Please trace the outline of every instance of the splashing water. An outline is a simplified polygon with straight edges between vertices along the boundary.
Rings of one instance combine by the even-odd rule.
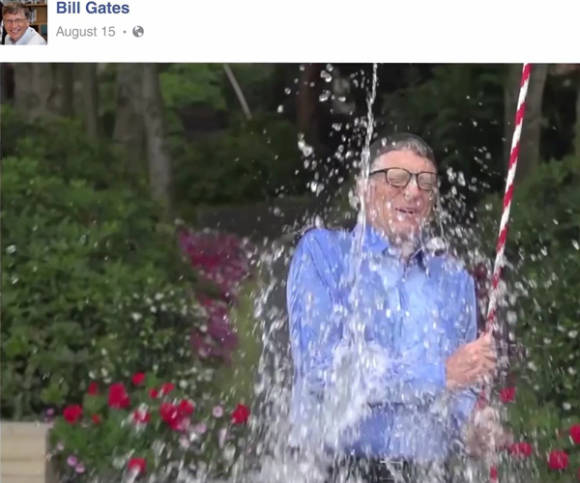
[[[360,298],[359,281],[363,237],[361,229],[351,246],[349,270],[345,281],[349,288],[348,301],[354,311],[345,328],[344,342],[336,351],[331,371],[334,390],[322,402],[307,450],[298,454],[290,448],[288,443],[291,430],[289,418],[293,370],[288,340],[288,325],[285,300],[285,282],[292,251],[285,240],[278,240],[271,246],[262,246],[253,253],[254,265],[261,272],[258,278],[266,282],[256,291],[254,317],[259,321],[263,350],[259,364],[255,392],[257,401],[254,406],[254,417],[251,421],[251,433],[246,443],[248,451],[240,456],[234,466],[231,480],[237,482],[273,483],[278,482],[314,483],[326,481],[328,468],[332,461],[325,449],[337,447],[347,429],[364,416],[370,387],[374,385],[367,375],[388,363],[372,345],[365,340],[363,319],[356,311]],[[466,223],[459,225],[457,219],[465,216],[466,204],[460,193],[467,183],[463,173],[450,170],[447,174],[452,185],[448,195],[441,200],[445,209],[438,207],[437,227],[452,255],[465,261],[468,266],[481,266],[490,273],[490,241],[482,234],[487,230],[495,234],[495,228]],[[559,278],[547,269],[542,280],[525,279],[517,274],[526,261],[551,257],[542,253],[543,244],[538,244],[536,252],[521,253],[506,265],[506,277],[498,305],[504,319],[505,340],[499,348],[501,365],[507,366],[508,344],[513,352],[514,328],[522,314],[520,304],[536,305],[539,316],[549,318],[550,310],[535,294],[548,291]],[[363,192],[368,183],[370,148],[374,124],[372,108],[376,98],[377,68],[374,64],[371,87],[367,100],[366,130],[360,165],[360,182]],[[487,481],[490,468],[481,462],[459,461],[461,481],[472,482]],[[507,481],[535,481],[527,479],[534,467],[530,464],[526,467],[514,465]],[[475,275],[482,317],[485,312],[486,273]],[[562,325],[558,330],[569,340],[577,340],[578,332],[575,327]],[[298,146],[305,158],[313,159],[313,149],[301,136]],[[363,228],[366,224],[365,200],[362,196],[359,201],[358,222]],[[572,411],[574,407],[567,399],[560,403],[564,411]],[[537,371],[537,365],[530,360],[526,367],[532,372]],[[570,248],[575,253],[578,249],[578,241],[572,239]],[[502,405],[500,413],[504,418],[508,410]],[[553,344],[552,339],[545,339],[544,345]],[[435,477],[423,481],[440,481]],[[513,395],[504,404],[512,403]],[[575,364],[571,358],[570,369]],[[504,377],[500,384],[505,386]]]

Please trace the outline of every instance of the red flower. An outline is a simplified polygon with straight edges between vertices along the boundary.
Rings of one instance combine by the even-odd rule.
[[[137,473],[137,475],[142,474],[140,473],[145,473],[146,467],[146,460],[143,458],[131,458],[128,463],[128,469]]]
[[[98,414],[93,414],[91,418],[94,424],[100,424],[102,420],[100,415]]]
[[[136,423],[146,423],[150,422],[151,416],[152,415],[148,412],[143,410],[135,410],[133,413],[133,421]]]
[[[498,479],[498,471],[496,466],[492,466],[490,469],[490,480],[495,481],[499,480]]]
[[[233,424],[242,424],[246,423],[248,419],[250,414],[250,410],[246,405],[242,404],[238,404],[232,413],[232,420]]]
[[[569,432],[571,438],[575,444],[580,444],[580,424],[575,424],[570,427]]]
[[[173,430],[177,430],[181,429],[182,417],[179,412],[178,407],[173,404],[167,402],[163,402],[160,407],[160,413],[162,420],[168,424]]]
[[[502,389],[500,392],[500,400],[504,403],[509,403],[514,401],[515,400],[516,388],[514,387],[509,387]]]
[[[87,392],[90,395],[97,395],[98,393],[98,384],[94,381],[89,384]]]
[[[132,377],[132,383],[136,386],[142,385],[145,380],[145,373],[139,372],[137,373],[135,373]]]
[[[170,393],[175,387],[176,386],[172,383],[164,383],[161,387],[160,391],[162,395],[166,395]]]
[[[109,407],[117,409],[123,408],[127,408],[130,404],[130,400],[123,383],[113,383],[109,388],[108,403]]]
[[[150,397],[154,399],[158,398],[159,394],[159,391],[157,389],[153,388],[152,387],[149,391],[149,393]]]
[[[509,446],[509,451],[513,456],[517,456],[528,457],[532,454],[532,447],[529,443],[525,442],[517,442]]]
[[[555,470],[562,470],[567,468],[569,460],[568,454],[564,451],[558,450],[554,450],[550,452],[548,459],[548,465],[550,469]]]
[[[68,423],[73,424],[79,420],[82,416],[82,407],[79,405],[68,405],[63,411],[63,417]]]
[[[194,412],[195,408],[194,404],[190,401],[185,399],[178,404],[177,408],[181,416],[188,416],[192,414]]]

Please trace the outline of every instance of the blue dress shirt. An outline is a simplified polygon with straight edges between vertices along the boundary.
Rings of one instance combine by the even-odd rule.
[[[424,249],[419,250],[406,262],[399,257],[396,250],[372,228],[359,225],[351,232],[316,229],[309,230],[300,241],[291,262],[287,287],[287,295],[294,374],[290,412],[291,428],[290,445],[306,447],[320,429],[322,402],[332,389],[337,378],[332,375],[333,359],[338,347],[345,341],[347,324],[356,317],[363,322],[364,341],[384,353],[389,365],[374,378],[375,386],[368,394],[368,412],[354,424],[352,431],[339,442],[338,452],[363,456],[421,461],[437,461],[447,457],[453,443],[460,440],[460,430],[473,409],[476,397],[475,390],[450,392],[446,388],[445,361],[460,345],[475,339],[477,310],[473,280],[459,262],[448,255],[438,256]],[[362,242],[357,266],[352,245],[358,235]]]

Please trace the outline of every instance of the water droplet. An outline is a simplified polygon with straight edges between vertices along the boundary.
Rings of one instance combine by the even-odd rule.
[[[305,142],[303,134],[299,134],[298,141],[298,148],[302,153],[302,154],[306,157],[310,156],[313,152],[313,148]]]
[[[572,244],[573,246],[576,250],[580,250],[580,245],[577,240],[572,240]]]
[[[284,112],[284,107],[281,103],[277,108],[277,113],[281,113],[280,114]]]
[[[324,81],[328,83],[332,81],[332,75],[328,72],[324,70],[322,70],[320,74],[320,76]]]
[[[342,124],[340,123],[332,123],[332,127],[334,130],[338,132],[339,131],[342,129]]]
[[[329,90],[324,90],[319,96],[319,101],[321,102],[325,102],[329,99],[331,94]]]
[[[284,89],[284,93],[287,95],[290,95],[291,93],[291,89],[287,87]]]

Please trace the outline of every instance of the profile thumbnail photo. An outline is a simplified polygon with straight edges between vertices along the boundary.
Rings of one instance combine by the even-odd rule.
[[[4,0],[0,0],[0,7],[1,17],[0,21],[1,29],[1,45],[47,45],[47,4],[46,0],[29,0],[24,2]]]

